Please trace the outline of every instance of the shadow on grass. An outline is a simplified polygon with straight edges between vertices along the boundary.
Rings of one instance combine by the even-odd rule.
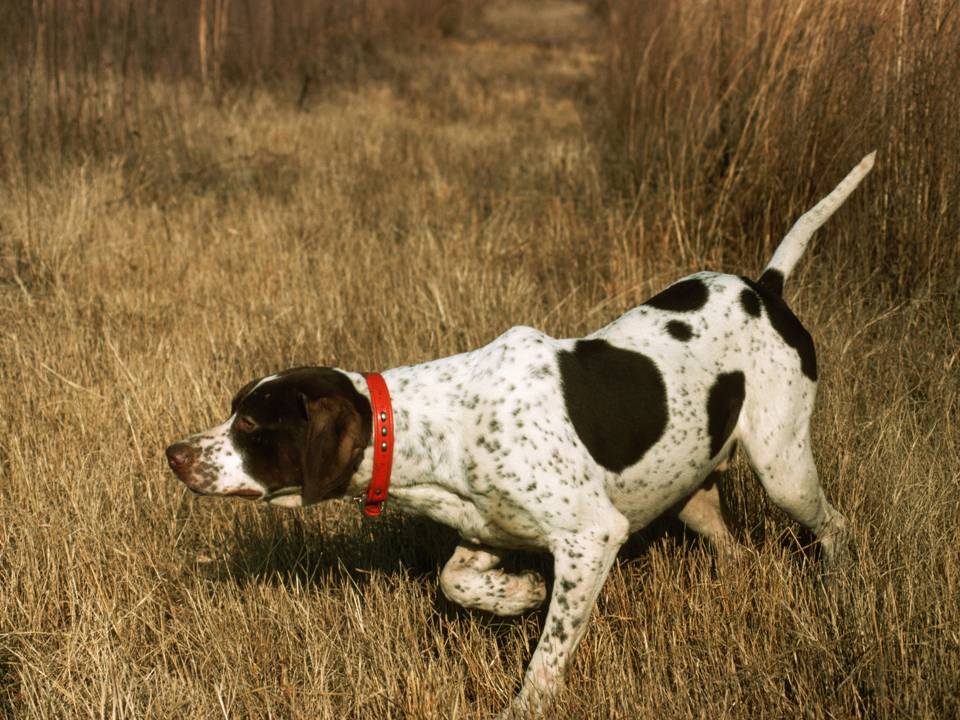
[[[406,518],[393,514],[374,521],[365,521],[357,528],[351,523],[339,522],[335,528],[325,530],[326,523],[309,514],[297,515],[277,512],[250,523],[249,517],[237,517],[226,548],[225,561],[215,572],[219,579],[232,581],[240,585],[251,583],[268,583],[277,585],[326,586],[347,583],[362,588],[372,577],[402,575],[416,579],[437,573],[457,543],[457,532],[424,518]]]
[[[361,588],[377,575],[402,575],[415,580],[438,575],[459,541],[457,531],[424,518],[389,515],[379,520],[362,522],[359,527],[342,524],[331,531],[324,531],[323,524],[308,516],[286,516],[277,512],[251,522],[249,516],[236,518],[223,563],[214,572],[217,578],[242,584],[253,583],[312,585],[348,582]],[[619,553],[620,562],[639,560],[648,554],[652,546],[666,539],[682,553],[696,551],[706,542],[689,531],[673,516],[664,516],[643,530],[632,535]],[[508,572],[535,570],[552,582],[553,561],[547,552],[518,551],[507,554],[502,566]]]
[[[390,576],[434,582],[460,539],[456,531],[425,518],[387,514],[381,519],[357,523],[336,518],[278,511],[251,520],[250,516],[236,516],[223,561],[207,568],[209,578],[238,584],[267,583],[275,585],[335,587],[348,584],[362,590],[374,577]],[[681,557],[694,553],[715,553],[707,541],[690,531],[674,516],[668,513],[630,537],[618,554],[619,563],[644,562],[653,547],[665,542]],[[726,506],[723,511],[739,541],[757,550],[772,542],[804,563],[819,559],[819,549],[809,532],[792,524],[776,537],[765,537],[764,523],[750,523]],[[550,592],[553,579],[553,563],[549,553],[514,551],[507,555],[502,566],[507,573],[534,569],[545,577]],[[466,611],[437,592],[436,609],[441,617],[458,617],[467,612],[485,618],[491,626],[514,621],[475,611]]]

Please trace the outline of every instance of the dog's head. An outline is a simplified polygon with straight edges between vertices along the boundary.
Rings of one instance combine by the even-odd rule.
[[[222,424],[173,444],[166,451],[168,462],[175,475],[197,494],[235,496],[290,506],[306,505],[343,494],[371,439],[371,406],[345,373],[329,368],[304,367],[289,370],[250,382],[239,391],[232,400],[230,417]]]

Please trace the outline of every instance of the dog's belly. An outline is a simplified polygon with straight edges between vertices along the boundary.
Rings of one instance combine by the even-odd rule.
[[[613,504],[629,521],[631,532],[639,530],[693,494],[703,483],[713,468],[710,464],[694,467],[685,462],[674,464],[660,464],[650,463],[646,468],[642,462],[637,468],[607,481],[607,494]]]

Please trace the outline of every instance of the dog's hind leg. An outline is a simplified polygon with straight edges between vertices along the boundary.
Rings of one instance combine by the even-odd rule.
[[[809,428],[805,425],[796,432],[775,433],[761,440],[754,437],[741,437],[749,462],[771,500],[792,518],[813,532],[820,543],[827,563],[831,565],[842,563],[846,559],[847,521],[828,501],[820,485],[811,447]]]
[[[496,567],[503,559],[502,553],[487,547],[461,542],[442,570],[440,578],[441,589],[447,598],[467,608],[482,610],[503,616],[517,615],[539,607],[547,596],[543,577],[532,571],[512,575]]]
[[[705,484],[686,500],[678,509],[677,516],[687,527],[707,539],[720,555],[727,557],[737,556],[740,547],[727,525],[722,515],[720,497],[716,479],[718,473],[714,472],[708,478]]]

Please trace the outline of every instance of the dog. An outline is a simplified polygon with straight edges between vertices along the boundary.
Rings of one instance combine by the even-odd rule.
[[[165,452],[172,472],[196,494],[241,497],[295,508],[339,497],[362,497],[365,514],[378,516],[385,501],[401,512],[424,515],[458,530],[462,540],[440,574],[441,591],[459,605],[511,616],[539,607],[548,596],[544,579],[538,573],[508,574],[498,567],[508,549],[534,549],[553,554],[555,575],[543,630],[511,711],[536,712],[554,693],[585,630],[590,613],[619,548],[631,534],[669,510],[724,552],[737,546],[721,515],[718,491],[707,480],[738,444],[772,501],[817,537],[827,564],[840,562],[846,546],[847,521],[827,500],[817,478],[809,427],[818,382],[814,341],[782,299],[783,287],[815,231],[834,213],[873,167],[873,152],[789,230],[758,280],[706,271],[686,277],[587,337],[558,340],[530,327],[514,327],[483,348],[446,358],[369,375],[328,367],[298,367],[251,381],[236,394],[226,422],[170,446]]]

